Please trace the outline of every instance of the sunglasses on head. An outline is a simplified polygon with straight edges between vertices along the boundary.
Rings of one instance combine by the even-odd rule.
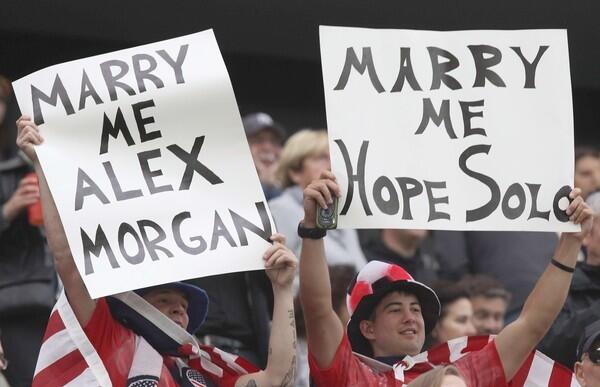
[[[590,348],[587,353],[589,358],[591,362],[597,365],[600,364],[600,347],[595,347],[597,348]]]

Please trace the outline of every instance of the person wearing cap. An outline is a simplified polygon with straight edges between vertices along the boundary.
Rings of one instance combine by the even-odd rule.
[[[281,153],[286,134],[282,125],[274,121],[270,115],[262,112],[258,112],[245,115],[242,120],[248,142],[254,163],[267,200],[269,200],[279,195],[281,192],[276,182],[275,175],[278,166]]]
[[[383,262],[371,261],[359,273],[349,288],[347,302],[351,317],[345,332],[331,305],[328,272],[322,238],[326,231],[316,228],[316,207],[326,208],[335,196],[340,197],[341,191],[332,172],[323,172],[320,178],[308,185],[304,191],[304,218],[298,226],[298,233],[303,239],[300,261],[300,294],[305,317],[311,374],[317,386],[399,386],[412,380],[424,371],[411,366],[411,357],[421,352],[426,334],[432,330],[439,316],[440,306],[437,296],[429,287],[415,280],[399,266]],[[591,230],[591,212],[580,196],[580,190],[574,189],[570,194],[571,203],[566,211],[574,223],[582,225],[579,233],[563,233],[553,258],[530,295],[519,318],[502,330],[496,338],[488,343],[480,350],[469,353],[453,363],[458,370],[460,379],[469,386],[506,386],[546,332],[559,311],[566,297],[573,270],[582,241]]]
[[[576,353],[577,361],[574,366],[574,372],[578,382],[579,382],[582,387],[589,387],[600,386],[600,321],[596,321],[586,327],[578,345]]]
[[[17,143],[23,152],[32,160],[39,179],[40,190],[44,211],[44,219],[49,245],[55,260],[55,265],[64,286],[64,291],[73,314],[86,335],[107,371],[113,386],[270,386],[275,385],[292,386],[295,369],[295,332],[292,283],[298,259],[285,246],[285,237],[279,233],[272,236],[273,245],[268,248],[263,257],[267,274],[272,284],[274,296],[273,320],[269,359],[265,370],[245,374],[227,373],[223,370],[198,375],[204,368],[205,359],[197,357],[201,350],[191,335],[199,328],[207,314],[208,298],[202,289],[185,283],[171,283],[127,293],[125,300],[121,295],[93,300],[90,296],[73,259],[62,224],[33,146],[42,143],[43,139],[34,123],[29,117],[23,116],[17,122],[18,132]],[[141,383],[139,371],[144,371],[141,376],[153,375],[156,379],[147,384]],[[226,361],[237,357],[214,349],[220,358]],[[179,342],[174,339],[183,337],[187,342]],[[41,382],[37,383],[34,377],[34,386],[42,386]],[[247,364],[240,368],[251,369],[251,365]]]

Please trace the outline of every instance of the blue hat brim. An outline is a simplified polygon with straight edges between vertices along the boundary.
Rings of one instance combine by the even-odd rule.
[[[207,293],[199,287],[189,284],[181,282],[174,282],[136,290],[134,291],[142,297],[150,291],[160,289],[171,289],[176,290],[184,294],[188,302],[187,312],[189,320],[187,328],[187,332],[193,335],[200,327],[204,322],[207,316],[208,312],[209,299]]]

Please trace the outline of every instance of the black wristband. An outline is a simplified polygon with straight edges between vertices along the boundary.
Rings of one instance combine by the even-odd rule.
[[[316,228],[307,228],[303,227],[303,223],[301,221],[298,226],[297,232],[299,237],[304,239],[305,238],[319,240],[317,239],[321,239],[326,236],[326,229]]]
[[[551,264],[552,264],[559,269],[569,273],[574,273],[575,269],[575,268],[570,267],[559,262],[553,258],[551,260]]]

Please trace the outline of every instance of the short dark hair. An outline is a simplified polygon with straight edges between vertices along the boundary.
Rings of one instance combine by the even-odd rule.
[[[576,162],[580,159],[587,156],[595,158],[600,159],[600,152],[596,147],[585,145],[587,146],[585,146],[580,145],[575,147],[575,162]]]
[[[346,290],[347,286],[353,279],[356,275],[356,271],[353,265],[342,264],[329,266],[330,281],[331,287],[331,297],[332,305],[336,313],[338,309],[341,305],[345,305],[346,301]],[[295,314],[297,335],[302,338],[306,337],[306,329],[304,319],[304,314],[299,296],[294,297],[294,308]]]
[[[471,298],[467,290],[462,283],[458,282],[454,282],[446,280],[437,280],[432,286],[433,289],[438,296],[441,304],[440,320],[446,315],[448,306],[458,300],[463,298],[467,299]]]
[[[462,286],[466,289],[469,294],[470,298],[476,297],[495,298],[502,298],[505,302],[509,303],[511,298],[511,294],[503,285],[500,281],[490,276],[482,274],[476,274],[474,275],[467,275],[462,278],[460,282]]]
[[[331,299],[334,309],[337,310],[341,304],[346,302],[347,290],[348,284],[351,283],[356,275],[356,268],[352,265],[341,264],[337,265],[333,265],[329,266],[329,270],[331,289]]]

